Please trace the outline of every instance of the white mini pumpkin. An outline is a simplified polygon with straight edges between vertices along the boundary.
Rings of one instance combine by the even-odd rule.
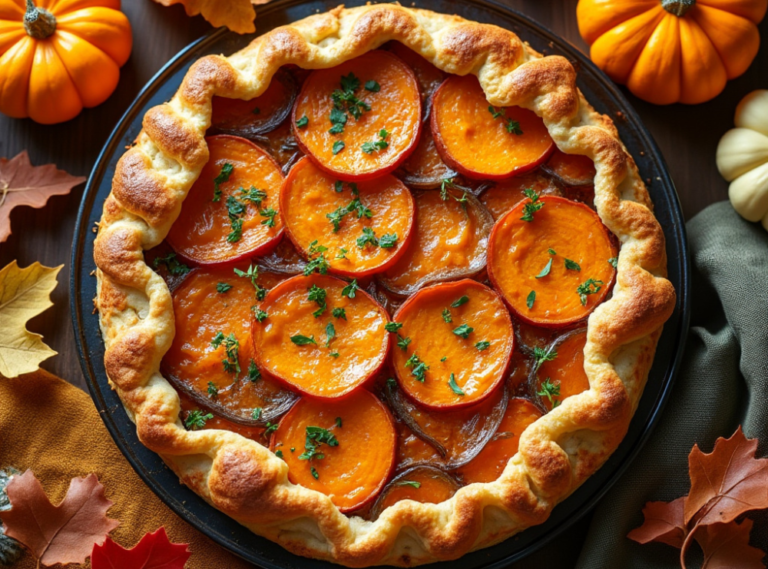
[[[729,187],[729,198],[734,208],[741,216],[750,221],[761,221],[764,228],[768,231],[768,90],[756,90],[746,96],[737,107],[735,117],[735,128],[727,132],[719,142],[716,159],[718,168],[722,176],[731,183]]]

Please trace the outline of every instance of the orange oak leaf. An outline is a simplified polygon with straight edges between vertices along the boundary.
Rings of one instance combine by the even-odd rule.
[[[91,557],[91,569],[183,569],[186,562],[191,555],[186,544],[178,544],[170,542],[163,526],[154,532],[145,534],[136,546],[131,549],[125,549],[108,537],[103,545],[94,545]]]
[[[58,506],[52,506],[40,483],[31,471],[27,470],[24,474],[12,477],[5,489],[12,509],[0,513],[0,519],[5,526],[5,533],[25,545],[38,559],[45,566],[70,563],[83,563],[95,544],[104,542],[107,534],[119,525],[118,521],[107,518],[106,513],[113,503],[104,496],[104,488],[99,482],[95,474],[90,474],[86,477],[72,479],[66,496]]]
[[[52,163],[36,167],[31,165],[27,151],[23,151],[12,159],[0,158],[0,243],[6,240],[11,233],[10,218],[10,211],[17,206],[26,205],[36,208],[42,208],[51,196],[67,194],[74,187],[85,181],[84,177],[72,176],[66,172],[58,169]]]
[[[182,4],[188,16],[194,16],[200,14],[214,27],[220,27],[224,26],[237,33],[253,33],[255,29],[254,20],[256,15],[253,6],[267,3],[270,0],[154,0],[165,6],[170,6],[174,4]]]
[[[698,514],[695,523],[701,525],[730,522],[747,511],[768,508],[768,459],[755,459],[758,439],[746,439],[740,426],[730,439],[718,438],[711,454],[705,454],[695,444],[689,456],[689,473],[691,481],[691,489],[685,503],[685,522],[689,523]]]
[[[746,518],[741,525],[734,521],[726,524],[713,524],[701,527],[695,534],[695,538],[703,550],[704,558],[702,569],[765,569],[765,565],[762,561],[765,554],[762,550],[749,545],[749,536],[754,522]]]
[[[631,531],[627,536],[638,543],[645,544],[653,541],[667,544],[679,548],[683,545],[687,532],[684,516],[684,508],[685,496],[670,502],[648,502],[643,509],[644,521],[643,525]]]

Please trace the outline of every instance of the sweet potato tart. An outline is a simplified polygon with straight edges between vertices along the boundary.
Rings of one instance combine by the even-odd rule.
[[[297,554],[357,568],[378,565],[411,566],[451,559],[494,544],[547,519],[551,511],[604,463],[624,437],[645,384],[661,329],[675,306],[675,292],[667,279],[664,238],[642,179],[610,119],[595,112],[576,87],[576,71],[565,57],[539,55],[510,31],[424,10],[387,4],[336,9],[272,30],[231,56],[206,56],[192,65],[173,99],[146,112],[140,134],[119,161],[95,241],[97,308],[106,349],[105,368],[145,446],[161,455],[184,483],[225,514]]]

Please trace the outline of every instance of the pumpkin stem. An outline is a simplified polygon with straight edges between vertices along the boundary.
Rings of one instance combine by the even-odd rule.
[[[23,23],[27,34],[36,39],[44,39],[52,35],[56,29],[56,19],[54,15],[46,9],[36,7],[32,0],[26,0],[26,12],[23,19]]]
[[[661,0],[662,7],[669,12],[679,17],[683,17],[696,3],[696,0]]]

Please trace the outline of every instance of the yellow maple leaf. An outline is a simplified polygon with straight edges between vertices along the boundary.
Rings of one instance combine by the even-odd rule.
[[[216,27],[224,26],[237,33],[253,33],[255,29],[254,20],[256,15],[252,5],[266,4],[270,0],[154,0],[165,6],[181,3],[184,7],[187,15],[192,16],[200,14],[212,25]]]
[[[57,285],[57,276],[63,265],[53,268],[46,267],[37,262],[22,270],[14,261],[0,270],[0,327],[3,331],[0,335],[0,375],[11,378],[38,370],[40,362],[58,353],[43,343],[41,335],[29,332],[26,328],[27,321],[52,306],[50,295]]]

